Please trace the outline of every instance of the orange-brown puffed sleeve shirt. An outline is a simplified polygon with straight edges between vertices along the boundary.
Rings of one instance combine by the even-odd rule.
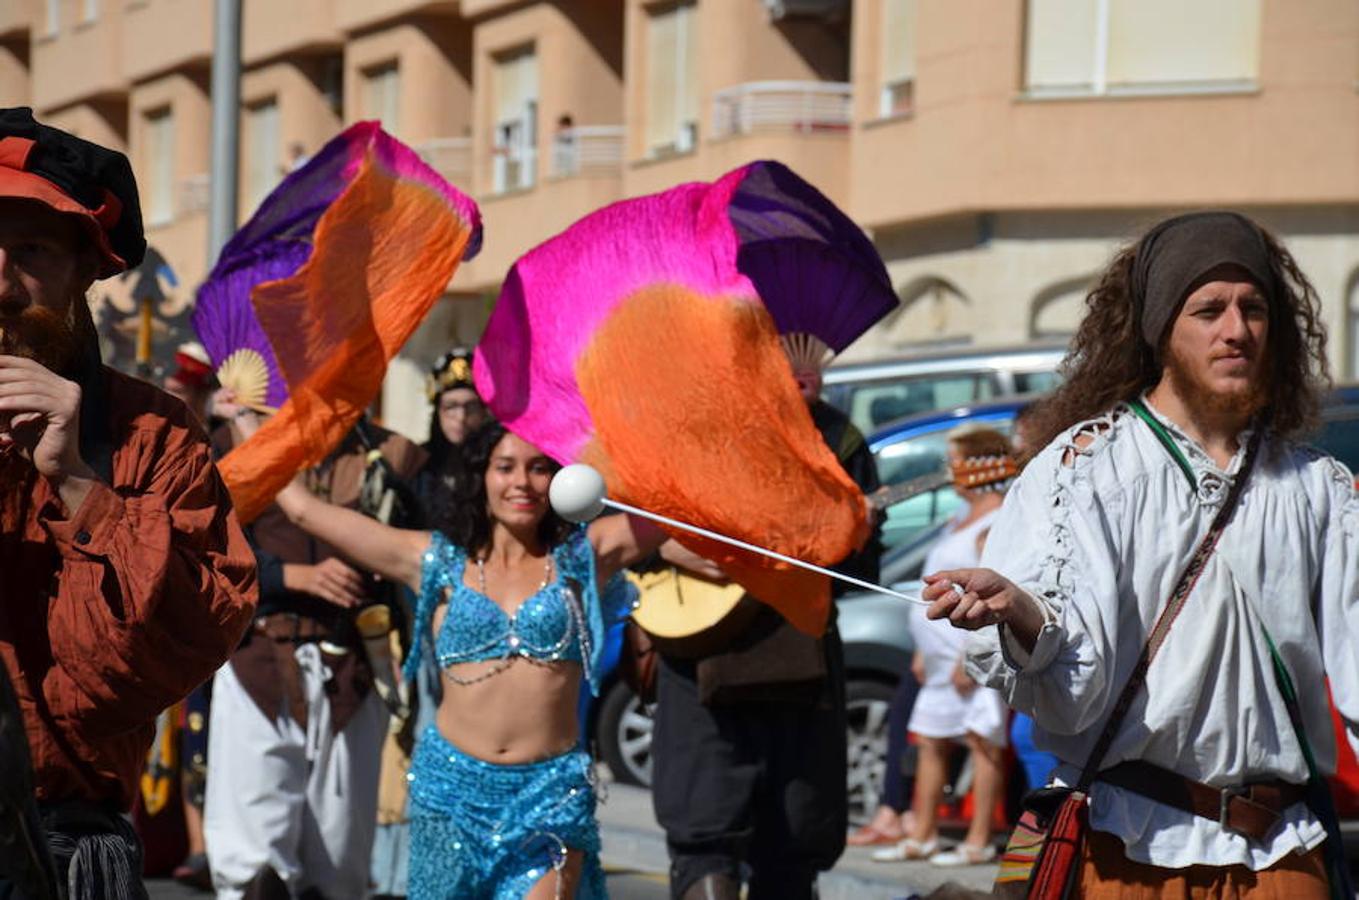
[[[258,602],[255,562],[212,461],[208,442],[181,403],[147,384],[106,370],[112,443],[112,482],[96,486],[79,509],[68,517],[48,482],[27,469],[17,490],[0,475],[0,658],[12,674],[32,749],[39,801],[75,799],[112,801],[129,808],[152,736],[156,715],[206,680],[236,647]]]

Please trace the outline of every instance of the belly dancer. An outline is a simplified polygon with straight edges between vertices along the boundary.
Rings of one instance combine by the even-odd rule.
[[[548,486],[558,466],[536,448],[492,422],[468,438],[468,477],[432,532],[395,529],[321,502],[296,483],[277,497],[280,508],[299,526],[340,549],[360,566],[411,586],[418,594],[414,641],[406,672],[415,673],[423,653],[434,652],[446,687],[434,721],[418,738],[411,770],[411,856],[409,895],[413,900],[604,897],[591,757],[580,749],[576,710],[582,677],[597,691],[605,623],[628,614],[634,593],[618,575],[622,567],[657,548],[665,535],[644,521],[614,515],[577,529],[557,517],[548,505]]]

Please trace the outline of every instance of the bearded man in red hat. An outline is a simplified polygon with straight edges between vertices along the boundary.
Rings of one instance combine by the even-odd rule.
[[[8,708],[0,688],[0,898],[41,896],[146,897],[140,878],[140,849],[126,817],[158,713],[209,677],[235,647],[253,612],[257,594],[254,560],[214,467],[204,432],[183,404],[150,385],[103,367],[85,294],[95,279],[114,275],[139,262],[146,250],[135,182],[125,156],[35,122],[29,109],[4,109],[0,115],[0,680],[12,682]],[[14,762],[31,755],[31,770]]]

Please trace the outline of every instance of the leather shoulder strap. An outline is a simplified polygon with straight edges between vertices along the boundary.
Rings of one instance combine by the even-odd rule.
[[[1164,642],[1170,628],[1184,606],[1232,515],[1253,469],[1265,428],[1261,427],[1254,432],[1248,445],[1245,458],[1225,500],[1183,572],[1149,635],[1136,664],[1083,768],[1077,791],[1088,792],[1111,745],[1135,698],[1144,685],[1150,663]],[[1138,400],[1131,404],[1134,411],[1152,430],[1186,473],[1192,485],[1196,485],[1192,470],[1178,448],[1159,422],[1151,425],[1154,420]]]

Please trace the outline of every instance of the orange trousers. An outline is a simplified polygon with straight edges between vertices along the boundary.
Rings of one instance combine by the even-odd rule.
[[[1225,867],[1195,866],[1183,869],[1168,869],[1128,860],[1122,841],[1112,834],[1090,830],[1086,837],[1079,896],[1088,900],[1138,899],[1197,900],[1240,898],[1255,900],[1328,900],[1329,894],[1322,849],[1318,847],[1304,855],[1290,854],[1267,870],[1257,872],[1240,865]]]

